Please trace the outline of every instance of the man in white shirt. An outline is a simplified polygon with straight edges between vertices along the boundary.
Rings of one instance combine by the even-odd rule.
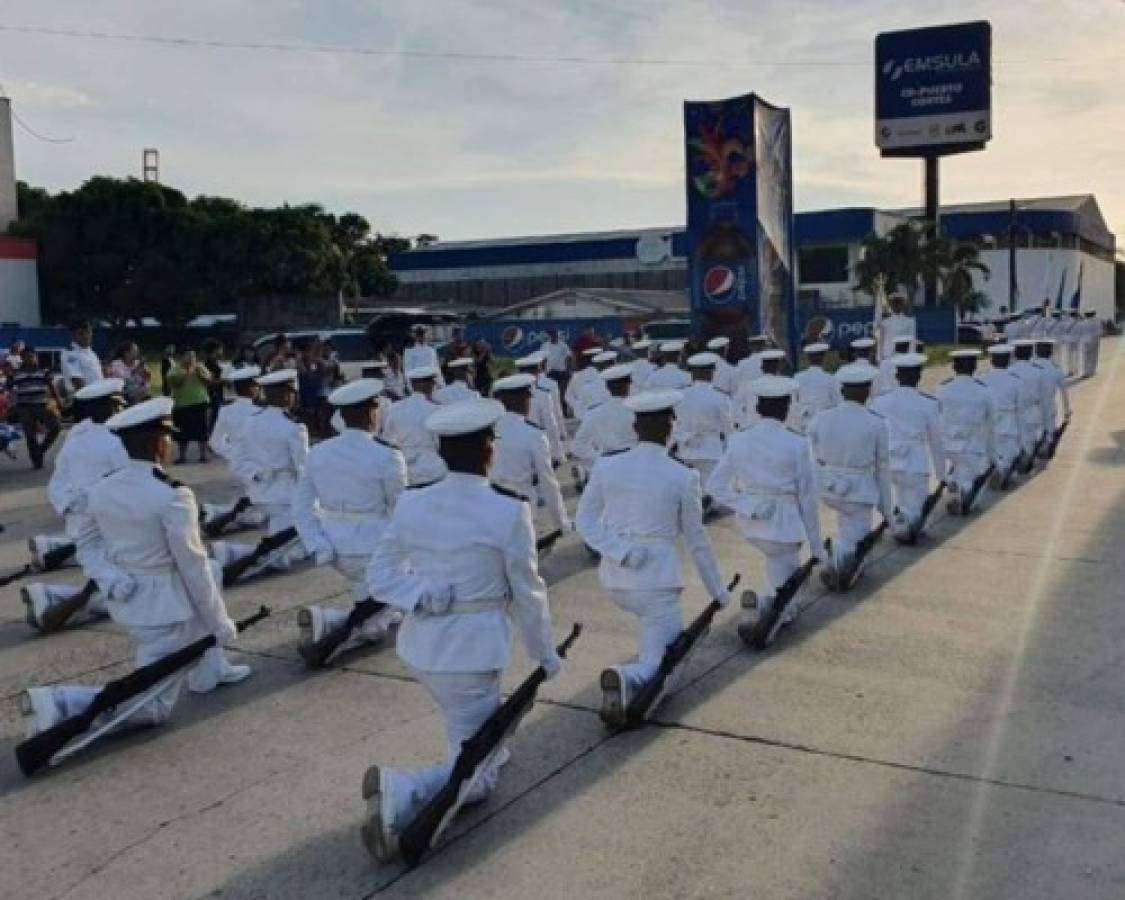
[[[565,461],[567,454],[566,433],[558,383],[544,373],[546,355],[540,350],[514,361],[517,371],[533,375],[535,379],[535,387],[528,419],[546,432],[554,466],[558,467]]]
[[[878,335],[880,361],[896,354],[896,341],[901,338],[908,338],[912,340],[916,337],[916,323],[914,318],[904,314],[905,300],[901,295],[892,295],[889,300],[889,304],[892,314],[882,319]],[[914,347],[910,345],[904,352],[910,352]]]
[[[61,354],[61,371],[67,391],[71,395],[83,386],[92,384],[103,378],[103,369],[98,357],[91,347],[92,337],[92,329],[89,322],[84,321],[77,324],[72,331],[72,347]]]
[[[568,344],[560,339],[559,331],[551,328],[548,332],[548,341],[541,345],[540,350],[544,354],[546,375],[558,384],[560,396],[565,396],[573,362],[573,354]]]
[[[403,354],[403,370],[408,373],[415,369],[433,367],[436,372],[435,380],[440,385],[445,383],[441,373],[440,363],[435,349],[426,342],[426,332],[424,326],[418,325],[413,330],[413,343],[405,348]]]

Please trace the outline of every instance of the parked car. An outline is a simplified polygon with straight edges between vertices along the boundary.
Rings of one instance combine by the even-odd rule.
[[[995,341],[997,334],[996,328],[990,323],[976,322],[961,322],[958,326],[958,344],[983,346],[991,344]]]
[[[649,339],[657,341],[687,339],[692,335],[692,322],[687,319],[663,319],[649,322],[643,328],[644,336]]]

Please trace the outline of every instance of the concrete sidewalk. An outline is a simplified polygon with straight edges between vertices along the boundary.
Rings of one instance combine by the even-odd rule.
[[[843,598],[807,587],[806,611],[767,654],[750,654],[735,636],[736,611],[723,612],[691,666],[687,684],[642,731],[610,737],[597,719],[599,670],[635,651],[633,622],[606,598],[579,542],[568,538],[543,565],[559,636],[576,620],[586,625],[564,674],[546,687],[512,744],[513,756],[496,797],[460,817],[442,850],[416,871],[374,867],[359,843],[360,777],[370,763],[419,763],[439,758],[445,743],[430,700],[389,649],[360,651],[329,671],[309,675],[296,655],[296,610],[312,600],[349,597],[336,573],[312,570],[246,584],[226,593],[236,618],[266,602],[276,614],[241,640],[234,655],[256,667],[252,680],[205,697],[185,696],[169,728],[114,739],[47,775],[26,781],[17,770],[11,750],[22,736],[17,697],[26,685],[68,679],[98,684],[130,668],[128,641],[108,622],[38,638],[28,631],[15,587],[0,591],[0,892],[4,898],[260,898],[475,897],[1115,898],[1125,897],[1125,616],[1122,612],[1125,528],[1125,345],[1104,341],[1100,375],[1071,389],[1076,415],[1053,463],[1007,495],[988,495],[973,517],[953,520],[936,511],[927,541],[912,549],[883,540],[862,585]],[[57,523],[45,500],[45,475],[0,461],[0,572],[23,565],[27,536]],[[710,527],[724,570],[756,586],[763,566],[726,517]],[[191,465],[173,469],[208,499],[233,495],[220,467]],[[707,601],[693,572],[684,602],[690,616]],[[532,668],[519,651],[507,677],[512,686]],[[79,582],[78,570],[68,569],[51,580]]]

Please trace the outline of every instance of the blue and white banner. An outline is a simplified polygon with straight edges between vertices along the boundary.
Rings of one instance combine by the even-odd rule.
[[[864,337],[874,337],[874,307],[849,307],[836,310],[802,310],[799,323],[801,343],[825,342],[837,349],[845,348],[852,340]],[[916,307],[912,313],[915,319],[917,339],[929,344],[945,344],[954,342],[956,327],[956,316],[953,307]]]
[[[468,321],[465,326],[466,337],[470,340],[483,339],[490,345],[494,354],[498,356],[520,357],[534,351],[549,340],[549,331],[553,329],[559,332],[560,340],[569,345],[588,327],[592,327],[599,337],[607,340],[621,336],[623,332],[623,320],[616,317],[601,317],[603,318],[526,320],[510,319],[492,319]]]
[[[878,34],[875,45],[876,112],[875,143],[884,153],[894,155],[923,155],[980,148],[991,138],[991,27],[987,20],[967,23]]]

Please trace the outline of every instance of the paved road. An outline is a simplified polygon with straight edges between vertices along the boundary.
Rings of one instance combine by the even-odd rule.
[[[724,613],[691,667],[687,686],[640,732],[609,737],[597,719],[599,669],[633,652],[633,624],[600,593],[594,571],[572,539],[545,563],[558,631],[576,619],[587,625],[566,672],[549,686],[519,734],[498,795],[460,820],[443,851],[415,872],[372,866],[358,841],[359,779],[367,764],[431,761],[443,752],[440,724],[428,700],[389,650],[361,652],[329,672],[306,674],[295,653],[296,609],[305,601],[346,597],[346,584],[332,572],[306,571],[233,589],[226,596],[236,616],[269,602],[276,616],[239,642],[236,656],[256,667],[252,680],[206,697],[186,697],[169,728],[109,741],[73,764],[28,782],[19,775],[10,752],[22,733],[16,697],[29,684],[65,679],[100,682],[127,669],[128,643],[110,623],[40,639],[29,634],[15,590],[0,591],[0,888],[4,898],[260,898],[474,897],[1113,898],[1125,897],[1125,612],[1122,608],[1125,567],[1125,347],[1105,341],[1100,375],[1074,388],[1076,420],[1052,466],[964,521],[935,516],[930,539],[915,549],[884,542],[862,586],[847,597],[807,593],[805,613],[766,656],[749,654],[734,635],[734,612]],[[23,564],[25,537],[52,524],[40,475],[4,461],[0,465],[0,571]],[[762,568],[726,519],[710,528],[724,567],[754,583]],[[177,468],[206,498],[230,496],[230,487],[218,466]],[[707,600],[693,576],[684,602],[693,611]],[[531,666],[518,653],[508,681],[515,684]],[[55,579],[80,580],[72,569]]]

